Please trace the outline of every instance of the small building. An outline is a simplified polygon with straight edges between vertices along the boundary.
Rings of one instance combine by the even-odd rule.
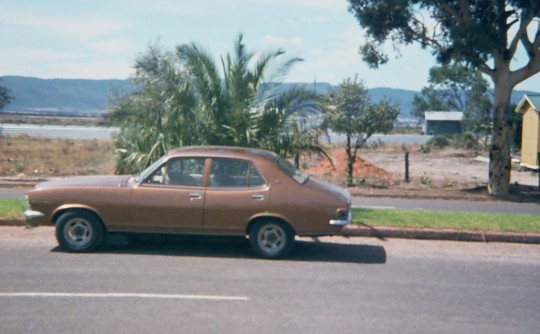
[[[432,135],[447,134],[462,134],[462,128],[463,112],[455,111],[426,111],[425,113],[424,134]]]
[[[540,151],[540,95],[524,95],[516,107],[515,111],[522,114],[522,131],[521,154],[521,166],[533,169],[538,169],[539,167],[538,155]]]

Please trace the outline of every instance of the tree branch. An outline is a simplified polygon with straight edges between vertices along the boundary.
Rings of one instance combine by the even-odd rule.
[[[539,21],[537,28],[535,37],[533,42],[532,43],[531,49],[533,53],[533,56],[536,55],[540,48],[540,23]]]
[[[514,58],[513,57],[517,49],[518,45],[521,39],[523,45],[526,49],[530,58],[530,53],[531,47],[527,34],[527,28],[531,21],[532,21],[532,17],[524,17],[522,13],[522,17],[519,28],[511,42],[509,48],[510,58]],[[523,39],[527,40],[524,44]]]
[[[460,0],[459,2],[459,6],[461,10],[463,19],[463,22],[469,22],[471,21],[470,10],[470,5],[468,0]]]
[[[426,26],[423,21],[420,21],[416,16],[411,19],[413,26],[408,25],[407,28],[409,31],[410,37],[417,42],[421,43],[423,45],[429,45],[439,50],[440,51],[444,50],[444,46],[436,39],[428,36],[428,30]]]
[[[438,1],[440,5],[446,12],[457,20],[461,22],[464,22],[463,18],[461,17],[460,16],[457,11],[456,11],[449,5],[447,1],[443,0],[440,0]]]
[[[478,68],[481,72],[491,77],[493,76],[493,72],[494,70],[486,64],[484,63],[483,63],[479,65]]]

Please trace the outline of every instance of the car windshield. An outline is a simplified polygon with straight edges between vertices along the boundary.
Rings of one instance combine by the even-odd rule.
[[[141,172],[136,176],[135,181],[139,183],[143,181],[151,175],[154,170],[163,164],[167,156],[163,156]]]
[[[299,170],[289,162],[285,159],[279,158],[276,162],[277,166],[288,175],[296,181],[301,184],[304,184],[309,178],[309,176]]]

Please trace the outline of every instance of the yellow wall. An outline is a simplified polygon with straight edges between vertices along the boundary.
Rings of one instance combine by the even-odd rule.
[[[538,166],[537,155],[540,150],[540,142],[539,138],[540,130],[540,124],[538,112],[529,106],[527,110],[523,115],[522,139],[521,158],[521,164],[532,166]]]

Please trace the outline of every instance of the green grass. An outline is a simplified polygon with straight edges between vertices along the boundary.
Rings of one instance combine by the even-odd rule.
[[[13,219],[24,219],[23,213],[25,209],[26,202],[22,199],[0,198],[0,218]]]
[[[524,214],[510,214],[466,212],[452,212],[430,211],[408,210],[386,210],[364,209],[353,209],[353,222],[356,224],[364,224],[372,226],[383,226],[405,228],[431,228],[482,231],[530,232],[540,232],[540,215]]]

